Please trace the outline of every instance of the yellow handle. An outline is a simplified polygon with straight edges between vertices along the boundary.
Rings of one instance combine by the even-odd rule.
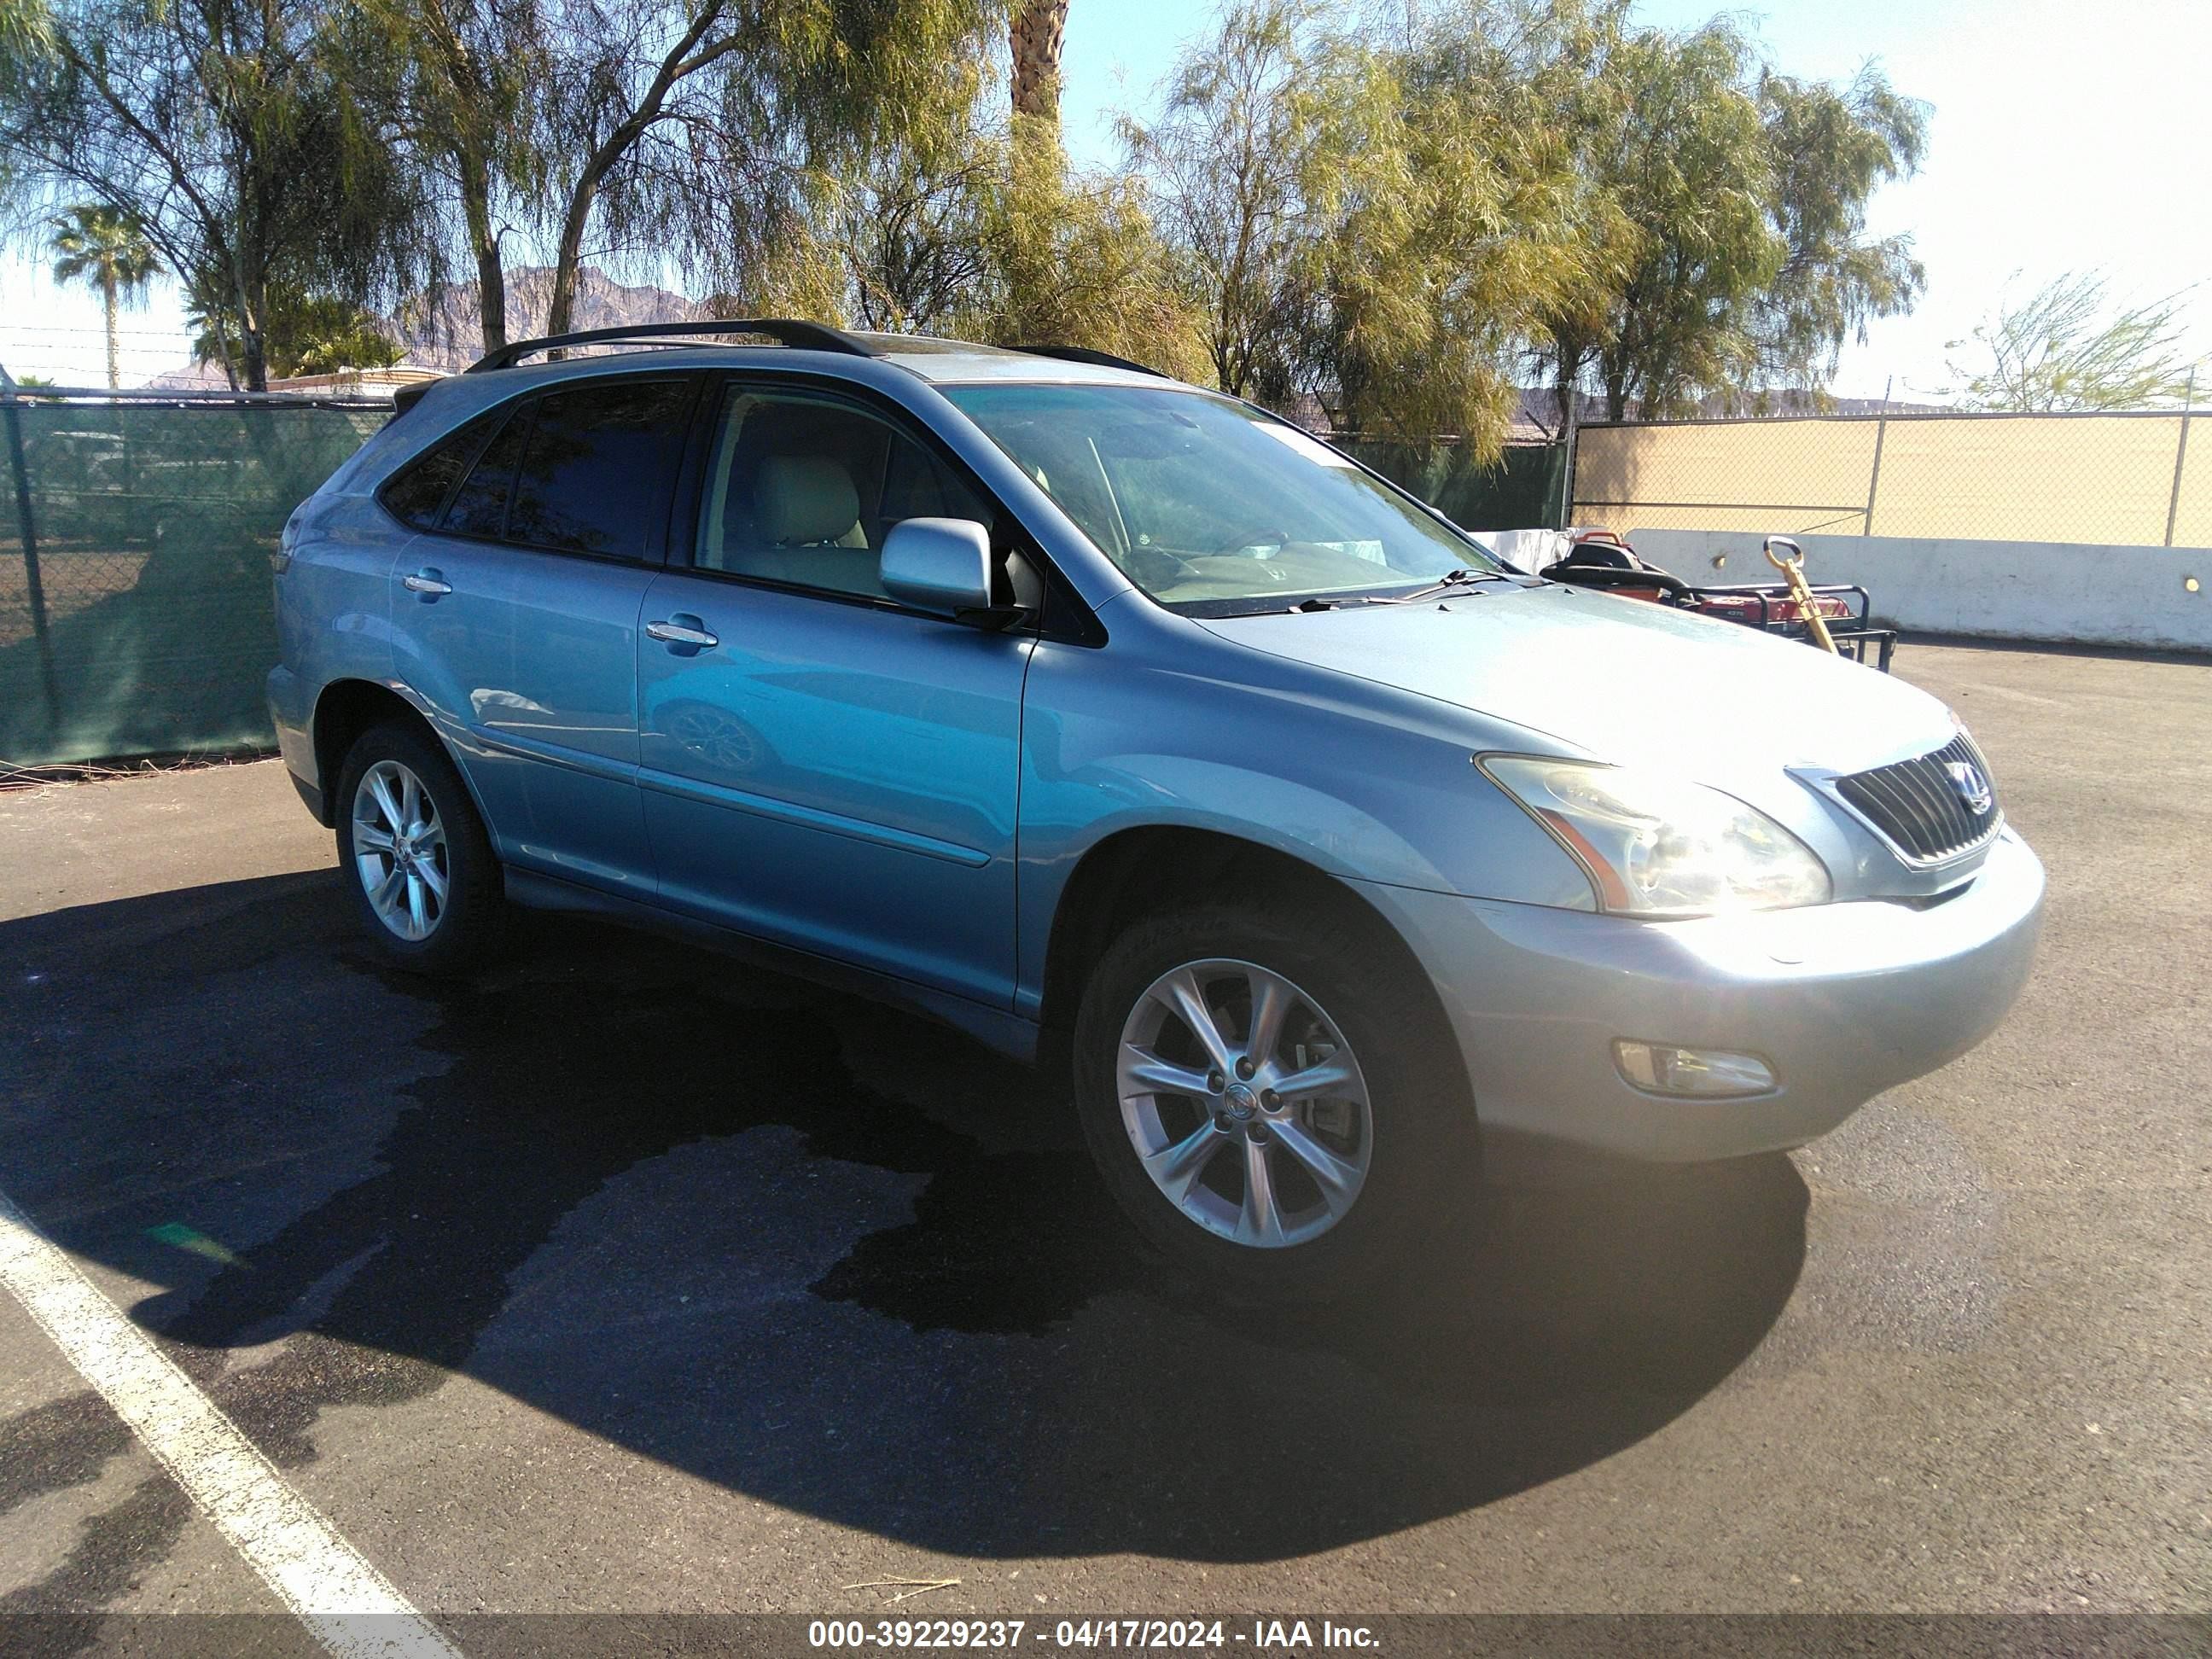
[[[1762,548],[1768,561],[1784,574],[1787,583],[1815,642],[1832,655],[1840,654],[1822,618],[1818,612],[1803,573],[1803,550],[1793,538],[1771,535],[1765,539]],[[1793,556],[1786,559],[1777,554],[1777,546],[1788,548]]]

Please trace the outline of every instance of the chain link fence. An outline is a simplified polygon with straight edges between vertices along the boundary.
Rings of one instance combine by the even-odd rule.
[[[8,490],[0,502],[0,769],[257,747],[271,742],[261,684],[276,650],[270,562],[289,512],[390,416],[389,404],[244,396],[184,398],[0,389]]]
[[[8,489],[0,503],[0,775],[23,768],[259,748],[273,741],[263,700],[263,679],[276,653],[270,562],[289,512],[390,416],[390,404],[277,396],[110,394],[0,387]],[[1455,441],[1396,445],[1352,436],[1341,441],[1354,453],[1470,528],[1500,529],[1556,525],[1565,491],[1565,450],[1559,445],[1515,447],[1494,465],[1474,463]]]
[[[2179,412],[2027,415],[1948,413],[1790,416],[1583,426],[1577,437],[1571,491],[1572,521],[1626,532],[1658,528],[2185,547],[2212,546],[2212,443],[2191,432],[2201,417]]]

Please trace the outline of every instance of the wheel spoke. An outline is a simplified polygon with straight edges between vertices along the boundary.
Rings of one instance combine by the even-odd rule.
[[[1168,976],[1157,988],[1157,994],[1179,1016],[1204,1048],[1212,1066],[1225,1072],[1230,1069],[1233,1057],[1229,1043],[1218,1025],[1194,973],[1186,967]]]
[[[1287,1099],[1298,1099],[1339,1091],[1357,1085],[1356,1074],[1341,1054],[1277,1079],[1272,1085],[1277,1092]]]
[[[1194,1133],[1145,1158],[1145,1164],[1166,1196],[1180,1205],[1225,1141],[1208,1121],[1203,1121]]]
[[[409,917],[418,935],[427,932],[429,925],[427,906],[428,892],[425,884],[417,874],[410,872],[406,878],[406,896]]]
[[[1267,970],[1255,968],[1248,975],[1251,1008],[1245,1051],[1256,1064],[1264,1064],[1279,1042],[1282,1027],[1293,1001],[1293,992],[1285,981]]]
[[[412,835],[420,830],[421,793],[417,781],[411,771],[403,769],[400,772],[400,805],[404,816],[401,821],[407,833]]]
[[[1361,1170],[1314,1138],[1302,1125],[1286,1117],[1271,1121],[1270,1127],[1274,1136],[1311,1176],[1332,1212],[1346,1206],[1357,1192],[1363,1177]]]
[[[395,833],[404,830],[407,822],[399,803],[392,794],[389,781],[381,771],[372,771],[365,781],[388,830]]]
[[[389,831],[377,824],[356,822],[354,827],[353,838],[356,851],[383,854],[388,855],[394,850],[394,838]]]
[[[1246,1177],[1245,1194],[1236,1229],[1238,1242],[1255,1245],[1279,1245],[1283,1241],[1282,1219],[1275,1194],[1267,1146],[1260,1141],[1247,1139],[1244,1144]]]
[[[389,917],[395,914],[405,879],[404,872],[395,863],[386,872],[370,894],[371,905],[381,915]]]
[[[448,884],[447,875],[426,858],[417,861],[416,872],[438,905],[441,913],[447,895]]]
[[[1209,1094],[1206,1077],[1201,1073],[1163,1059],[1155,1053],[1131,1044],[1123,1045],[1122,1078],[1125,1091],[1152,1091],[1183,1095],[1204,1100]]]

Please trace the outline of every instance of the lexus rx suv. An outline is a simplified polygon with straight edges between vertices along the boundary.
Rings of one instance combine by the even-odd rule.
[[[1696,1161],[1796,1146],[1990,1033],[2029,972],[2044,872],[2005,820],[1984,757],[1942,703],[1887,676],[1753,631],[1528,576],[1348,456],[1250,404],[1082,350],[1012,350],[771,321],[613,331],[510,347],[420,394],[292,515],[276,563],[282,658],[267,686],[283,756],[307,806],[336,831],[343,875],[368,938],[403,967],[452,974],[483,958],[512,906],[588,912],[676,930],[933,1012],[1006,1053],[1065,1067],[1102,1176],[1146,1239],[1191,1274],[1255,1295],[1332,1294],[1407,1259],[1446,1209],[1472,1201],[1481,1159],[1532,1147]]]

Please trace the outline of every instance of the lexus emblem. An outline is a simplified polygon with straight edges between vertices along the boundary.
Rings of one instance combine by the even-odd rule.
[[[1970,762],[1955,761],[1947,764],[1945,770],[1950,786],[1970,811],[1977,817],[1985,814],[1992,805],[1992,793],[1990,785],[1979,769]]]

